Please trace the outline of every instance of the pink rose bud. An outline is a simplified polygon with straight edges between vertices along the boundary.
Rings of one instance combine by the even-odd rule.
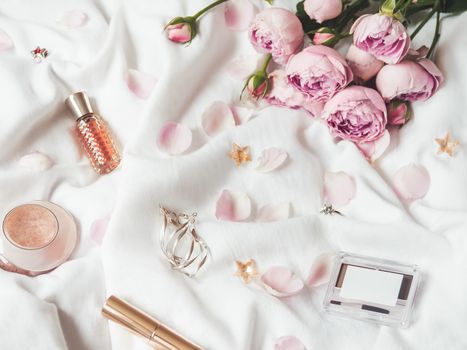
[[[358,143],[369,142],[379,139],[384,133],[386,129],[387,119],[387,111],[386,106],[382,98],[376,90],[361,86],[351,86],[338,93],[324,105],[323,117],[327,122],[329,129],[335,136]]]
[[[351,28],[350,33],[353,33],[353,42],[355,46],[366,52],[371,54],[380,60],[388,64],[395,64],[400,62],[406,55],[410,47],[411,40],[403,24],[396,19],[390,16],[377,13],[379,14],[367,14],[360,17],[355,21]]]
[[[280,8],[267,8],[257,14],[249,29],[249,37],[252,44],[257,51],[261,53],[271,53],[273,58],[277,63],[284,64],[288,61],[289,57],[296,52],[302,47],[304,38],[304,32],[300,21],[295,14],[287,10]]]
[[[327,46],[332,47],[337,43],[338,39],[336,36],[335,32],[331,29],[326,27],[323,27],[318,30],[314,35],[312,41],[314,45],[323,45]]]
[[[427,100],[436,92],[443,81],[443,74],[432,61],[425,58],[417,61],[411,61],[407,60],[395,65],[387,65],[381,69],[376,78],[376,87],[386,101],[397,99],[410,102]]]
[[[315,19],[318,23],[338,17],[341,13],[343,8],[342,0],[305,0],[304,5],[304,9],[305,11],[311,19]]]
[[[246,85],[246,89],[248,90],[250,96],[254,98],[254,99],[258,99],[262,98],[268,93],[269,89],[269,80],[265,73],[261,72],[258,72],[250,77],[247,81]]]
[[[395,126],[400,126],[404,125],[407,121],[409,121],[412,115],[410,106],[410,102],[403,101],[397,100],[393,100],[387,105],[388,119],[388,124]]]
[[[353,79],[353,75],[351,70],[344,58],[335,50],[326,46],[320,45],[315,46],[310,46],[290,58],[286,68],[286,73],[289,83],[300,92],[308,96],[312,101],[319,102],[326,102],[339,91],[346,87]]]
[[[186,43],[190,43],[196,35],[196,22],[193,18],[189,17],[176,17],[169,22],[165,28],[167,35],[168,39],[172,41],[172,42],[185,44]]]
[[[356,81],[360,83],[365,82],[374,77],[380,70],[384,66],[384,62],[377,59],[372,55],[358,48],[355,45],[351,45],[347,53],[346,59],[354,75]]]

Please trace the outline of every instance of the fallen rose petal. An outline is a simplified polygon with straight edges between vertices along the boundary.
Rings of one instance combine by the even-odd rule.
[[[324,253],[317,257],[313,263],[310,270],[308,278],[306,280],[306,284],[311,287],[316,287],[326,283],[329,281],[330,276],[335,257],[335,253]]]
[[[274,346],[274,350],[306,350],[306,348],[300,340],[294,336],[284,336],[277,339]]]
[[[254,5],[248,0],[229,0],[226,5],[224,14],[225,22],[228,28],[237,31],[242,31],[248,29],[248,28],[256,13],[256,9]]]
[[[382,136],[378,139],[374,141],[363,143],[356,143],[357,146],[362,153],[368,160],[372,162],[378,159],[383,154],[390,144],[390,133],[386,130]]]
[[[192,134],[191,130],[187,127],[181,124],[174,122],[169,122],[161,128],[158,137],[158,144],[160,149],[165,152],[171,155],[176,155],[180,154],[184,152],[191,146],[192,140]]]
[[[393,185],[394,189],[400,198],[407,200],[414,200],[422,198],[426,195],[429,189],[430,185],[430,176],[427,170],[423,166],[414,164],[409,164],[399,169],[395,174],[393,178]]]
[[[86,13],[82,11],[78,10],[72,10],[67,12],[62,15],[58,22],[65,26],[69,28],[75,28],[83,26],[87,21],[88,17]]]
[[[234,80],[245,81],[250,74],[257,69],[261,58],[261,56],[257,55],[242,55],[230,61],[227,65],[226,71],[229,76]]]
[[[302,290],[304,286],[303,282],[300,278],[296,276],[294,272],[287,268],[282,266],[274,266],[267,270],[261,277],[261,281],[264,287],[268,293],[274,296],[279,297],[287,297],[296,294]]]
[[[222,132],[235,126],[235,121],[234,116],[230,107],[225,102],[219,101],[215,101],[205,110],[202,116],[202,126],[206,134],[211,137],[219,134]]]
[[[258,164],[256,170],[260,172],[269,172],[274,170],[281,166],[288,157],[287,152],[278,148],[271,148],[263,150],[262,155],[258,159]]]
[[[107,228],[110,221],[110,214],[102,218],[95,220],[92,224],[90,230],[90,236],[92,240],[99,244],[102,244],[103,239],[106,233]]]
[[[356,185],[355,180],[351,176],[341,170],[340,172],[326,172],[324,178],[324,198],[326,203],[336,206],[340,206],[348,204],[356,195]]]
[[[284,202],[277,204],[268,204],[260,208],[257,215],[257,221],[262,222],[269,222],[283,220],[288,219],[290,214],[290,202]]]
[[[18,162],[20,166],[32,172],[41,172],[46,170],[50,168],[54,165],[54,161],[49,157],[41,152],[36,151],[29,154],[24,155]]]
[[[217,219],[227,221],[242,221],[246,219],[250,216],[251,212],[251,203],[250,199],[247,194],[241,192],[237,192],[226,190],[224,190],[221,195],[217,201],[216,206],[216,211],[215,215]]]
[[[7,33],[0,29],[0,52],[3,51],[5,51],[13,47],[13,42],[9,35]]]
[[[138,97],[142,99],[147,99],[150,95],[157,81],[155,77],[149,74],[133,69],[129,69],[127,79],[127,85],[130,90]]]
[[[236,105],[231,105],[230,107],[232,111],[236,125],[240,125],[244,124],[249,121],[252,117],[255,111],[255,109],[249,107]]]

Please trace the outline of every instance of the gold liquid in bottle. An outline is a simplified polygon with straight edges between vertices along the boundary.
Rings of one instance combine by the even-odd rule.
[[[85,92],[78,92],[69,96],[65,101],[66,104],[72,112],[76,120],[76,130],[78,138],[90,161],[92,166],[97,173],[102,175],[109,173],[119,166],[121,159],[119,153],[113,141],[110,133],[105,123],[100,116],[93,112],[89,99]]]

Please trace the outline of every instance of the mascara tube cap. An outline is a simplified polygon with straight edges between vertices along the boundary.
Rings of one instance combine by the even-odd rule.
[[[66,98],[65,103],[72,113],[75,119],[77,120],[86,115],[94,113],[88,96],[84,91],[83,91],[74,93]]]

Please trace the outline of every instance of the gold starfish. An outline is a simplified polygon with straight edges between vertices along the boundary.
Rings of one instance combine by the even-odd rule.
[[[237,167],[244,163],[245,163],[252,160],[249,154],[249,146],[242,147],[235,143],[233,143],[232,151],[228,154],[229,158],[233,159],[235,162]]]
[[[454,153],[454,149],[460,144],[460,142],[456,140],[455,141],[451,139],[451,135],[450,132],[447,132],[444,138],[436,138],[435,140],[439,147],[437,154],[445,153],[452,157]]]
[[[246,284],[247,284],[252,281],[251,280],[259,275],[256,269],[256,263],[254,259],[250,259],[243,263],[237,260],[236,263],[237,270],[235,273],[236,276],[239,276],[242,281]]]

